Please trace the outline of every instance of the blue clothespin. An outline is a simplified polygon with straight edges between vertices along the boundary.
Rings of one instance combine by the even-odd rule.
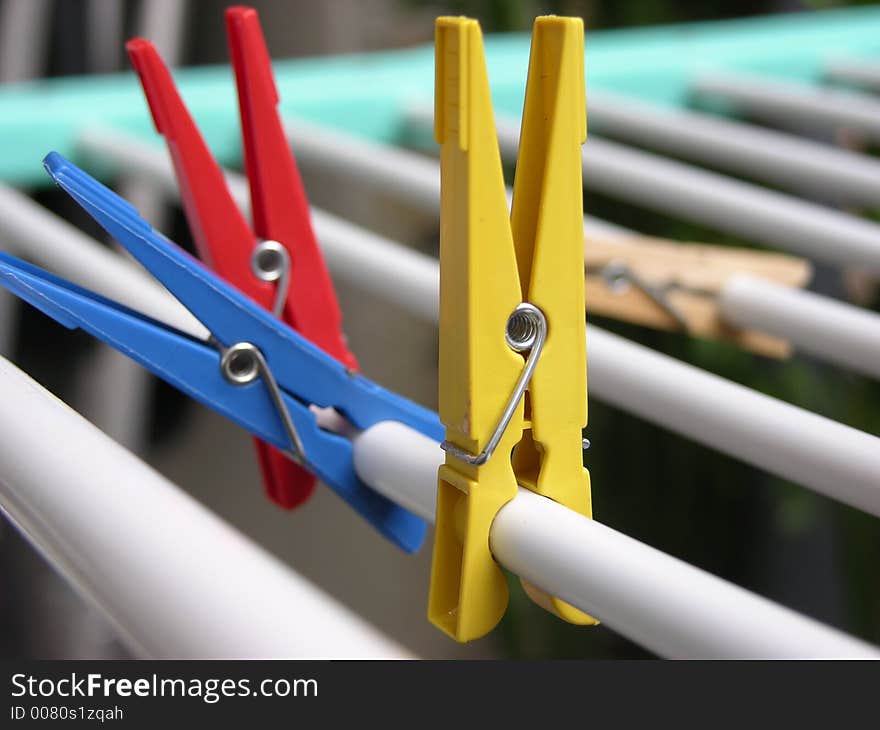
[[[54,151],[43,162],[51,177],[148,270],[208,329],[212,338],[205,343],[6,254],[0,254],[0,283],[68,328],[85,330],[138,362],[165,381],[281,449],[309,469],[390,540],[408,552],[418,549],[424,538],[425,522],[371,489],[358,478],[352,465],[352,444],[345,436],[320,428],[313,407],[334,409],[359,430],[385,420],[399,421],[436,440],[442,440],[444,431],[437,415],[353,373],[222,280],[150,226],[133,207]]]

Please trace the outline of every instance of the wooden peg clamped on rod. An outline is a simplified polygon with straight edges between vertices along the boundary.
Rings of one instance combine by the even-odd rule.
[[[591,511],[589,474],[583,465],[583,429],[586,424],[586,360],[584,334],[583,226],[581,148],[586,136],[582,20],[550,16],[538,18],[534,27],[512,209],[509,213],[479,24],[467,18],[439,18],[436,27],[436,93],[435,136],[441,147],[440,417],[446,428],[446,462],[439,469],[436,531],[429,602],[429,620],[458,641],[474,640],[492,630],[507,609],[507,582],[489,547],[489,532],[496,513],[523,487],[590,517]],[[587,625],[597,621],[534,585],[525,588],[534,601],[568,621]]]
[[[630,238],[599,239],[587,238],[584,248],[585,302],[589,313],[659,329],[683,331],[693,336],[726,341],[756,353],[776,358],[789,357],[792,347],[787,341],[756,330],[738,328],[726,322],[720,311],[718,299],[727,281],[734,275],[747,273],[787,287],[803,287],[811,277],[812,267],[806,260],[788,255],[721,246],[678,242],[662,239],[634,236]]]

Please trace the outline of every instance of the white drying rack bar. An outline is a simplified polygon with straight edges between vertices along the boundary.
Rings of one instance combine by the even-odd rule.
[[[154,658],[400,658],[409,656],[405,650],[263,550],[120,446],[4,359],[0,358],[0,465],[0,508],[78,592],[108,618],[125,644],[136,656]]]
[[[880,439],[739,385],[588,325],[588,359],[590,393],[601,400],[828,496],[880,516]],[[439,261],[414,251],[329,214],[313,209],[313,224],[330,267],[338,276],[436,323],[439,309]],[[83,140],[91,153],[140,173],[176,196],[177,187],[170,161],[161,148],[118,135],[100,133]],[[246,182],[240,175],[228,175],[233,195],[243,208],[247,206],[248,195]]]
[[[522,494],[503,510],[492,530],[492,545],[503,564],[605,620],[616,630],[667,656],[875,656],[876,649],[735,587],[607,528],[530,494]],[[429,518],[433,499],[436,470],[440,457],[438,445],[396,424],[379,424],[356,437],[356,466],[366,482]],[[385,274],[403,267],[413,274],[405,295],[394,295],[403,304],[409,296],[437,315],[437,263],[390,242],[384,242],[380,258],[372,244],[380,238],[371,234],[360,235],[352,224],[326,225],[335,218],[321,214],[315,218],[319,236],[326,247],[331,267],[340,260],[352,262],[345,273],[384,292],[392,288]],[[869,462],[868,445],[877,456],[876,439],[731,384],[732,388],[751,394],[784,410],[784,421],[772,424],[777,431],[784,422],[799,424],[807,419],[825,438],[862,444],[866,451],[850,450],[846,465],[861,458],[862,464],[880,474],[880,456]],[[683,367],[686,379],[699,371],[654,353],[654,362],[643,362],[649,351],[593,328],[588,333],[594,370],[597,350],[607,358],[606,368],[619,372],[624,362],[642,361],[637,367]],[[173,190],[173,177],[162,153],[156,149],[143,157],[150,164],[139,172]],[[677,402],[692,400],[680,392],[681,379],[659,379]],[[386,273],[379,277],[366,277],[358,262],[362,258],[371,259]],[[691,425],[704,432],[719,424],[709,415],[709,423],[690,418]],[[740,412],[720,420],[728,428],[741,422]],[[709,382],[694,380],[704,390],[720,389],[709,374]],[[239,199],[244,192],[241,177],[235,177],[232,185]],[[749,619],[736,621],[724,609],[733,606],[737,617]],[[625,391],[639,390],[626,382]],[[742,399],[740,391],[727,395]],[[603,382],[603,369],[599,367],[599,381]],[[597,372],[590,371],[594,387]],[[754,423],[742,426],[754,432]]]

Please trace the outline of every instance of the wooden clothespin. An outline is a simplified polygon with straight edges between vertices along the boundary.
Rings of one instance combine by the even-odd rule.
[[[799,287],[806,284],[812,272],[808,261],[788,255],[700,244],[680,243],[659,239],[635,236],[630,239],[587,239],[584,250],[586,308],[587,312],[665,330],[681,330],[695,336],[729,341],[743,348],[771,357],[784,358],[790,354],[791,348],[788,342],[755,330],[738,329],[727,324],[722,317],[716,300],[730,276],[741,273],[752,274],[786,286]]]
[[[582,430],[586,423],[586,360],[585,356],[581,147],[586,135],[582,21],[576,18],[540,17],[534,27],[512,212],[509,216],[479,24],[467,18],[439,18],[436,27],[435,137],[441,146],[441,230],[440,417],[446,428],[446,461],[439,471],[437,517],[429,607],[429,620],[459,642],[481,637],[495,626],[507,608],[508,590],[504,576],[490,553],[489,532],[495,515],[522,486],[590,517],[591,511],[589,474],[583,466]],[[596,620],[531,585],[526,589],[535,601],[569,621],[587,624]]]

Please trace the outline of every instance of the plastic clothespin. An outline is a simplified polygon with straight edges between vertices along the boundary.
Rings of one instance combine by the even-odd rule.
[[[693,336],[725,340],[740,347],[771,357],[787,357],[791,350],[789,342],[758,331],[731,327],[723,319],[718,304],[718,298],[726,282],[735,274],[752,274],[785,286],[798,287],[805,285],[811,274],[811,265],[803,259],[783,254],[634,236],[630,238],[587,241],[584,249],[586,306],[589,312],[659,329],[683,331]]]
[[[51,175],[93,218],[151,273],[205,326],[211,336],[203,342],[5,254],[0,254],[0,283],[68,328],[81,328],[132,358],[158,376],[285,453],[323,481],[392,542],[411,552],[423,542],[425,522],[363,484],[353,469],[351,440],[339,429],[328,425],[339,418],[321,419],[330,408],[349,422],[345,429],[364,429],[381,421],[398,421],[438,441],[444,432],[436,415],[360,376],[304,338],[149,226],[128,203],[54,152],[43,162]]]
[[[333,287],[312,228],[307,198],[277,110],[278,99],[268,54],[255,9],[234,6],[226,11],[227,33],[239,96],[246,170],[251,192],[253,232],[229,192],[222,172],[193,121],[155,47],[148,40],[134,39],[126,46],[144,89],[158,131],[165,136],[181,189],[184,207],[201,258],[227,280],[349,368],[357,369],[357,361],[347,347],[341,327],[341,315]],[[267,495],[281,507],[292,508],[304,502],[314,490],[315,477],[266,444],[255,441]]]
[[[494,517],[522,486],[590,517],[590,476],[584,467],[582,431],[586,424],[586,360],[585,356],[581,147],[586,137],[582,20],[573,18],[539,17],[534,27],[511,217],[508,208],[479,24],[467,18],[439,18],[436,25],[435,136],[441,147],[441,236],[440,417],[446,428],[446,460],[439,472],[436,532],[429,603],[429,620],[459,642],[481,637],[495,626],[507,608],[508,592],[505,577],[490,553],[489,534]],[[524,586],[534,601],[569,621],[588,625],[596,620],[534,586]]]

